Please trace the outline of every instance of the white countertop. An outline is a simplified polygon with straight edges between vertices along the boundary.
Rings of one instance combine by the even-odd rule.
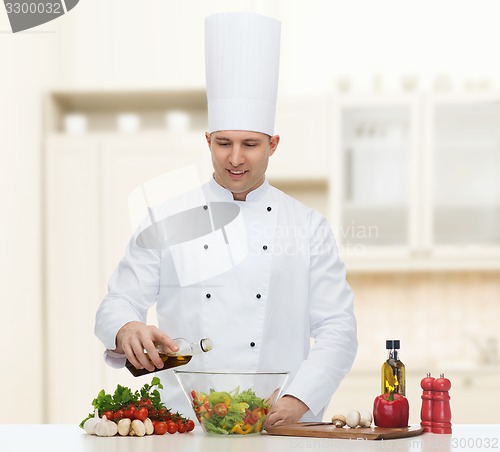
[[[442,435],[427,433],[415,437],[382,441],[370,441],[318,438],[283,437],[263,434],[249,437],[222,437],[205,435],[199,427],[187,434],[166,434],[162,436],[154,435],[140,438],[134,437],[120,437],[102,438],[88,435],[76,425],[46,425],[18,424],[14,425],[2,424],[0,428],[0,451],[5,452],[23,452],[27,451],[46,452],[163,452],[167,451],[184,452],[223,452],[227,450],[242,452],[272,452],[320,450],[335,451],[354,450],[359,451],[384,450],[412,452],[422,451],[445,452],[460,450],[500,451],[500,425],[453,425],[453,435]]]

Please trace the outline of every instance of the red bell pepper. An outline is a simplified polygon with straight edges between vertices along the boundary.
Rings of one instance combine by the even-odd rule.
[[[402,395],[395,393],[384,393],[384,394],[377,396],[374,401],[373,415],[375,425],[379,427],[390,428],[394,428],[407,427],[409,418],[409,404],[407,399]]]

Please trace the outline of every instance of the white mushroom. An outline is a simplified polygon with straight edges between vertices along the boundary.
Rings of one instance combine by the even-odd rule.
[[[372,422],[372,416],[371,412],[367,411],[364,411],[360,412],[360,419],[359,423],[360,427],[370,427]]]
[[[119,420],[117,427],[118,427],[118,434],[121,436],[125,436],[129,435],[130,430],[131,426],[131,419],[127,418],[124,418]]]
[[[146,434],[146,430],[145,426],[143,422],[137,419],[134,419],[131,424],[130,435],[133,436],[137,436],[141,437],[145,435]]]
[[[152,435],[154,431],[154,427],[152,422],[150,418],[146,418],[143,423],[144,423],[146,432],[146,435]]]
[[[349,412],[348,412],[346,416],[346,422],[349,427],[354,428],[358,426],[360,421],[360,414],[357,410],[353,410]]]

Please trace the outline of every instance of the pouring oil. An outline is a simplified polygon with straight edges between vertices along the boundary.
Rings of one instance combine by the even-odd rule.
[[[168,354],[164,353],[159,350],[159,355],[164,363],[164,367],[160,369],[155,367],[154,370],[150,371],[146,369],[137,369],[127,358],[125,366],[130,371],[133,376],[137,377],[155,372],[172,368],[187,364],[192,359],[193,355],[212,350],[213,345],[211,340],[207,338],[201,339],[199,343],[190,343],[184,339],[180,338],[173,339],[177,344],[179,348],[178,352],[175,354]],[[144,354],[149,358],[148,353]]]
[[[393,392],[405,396],[405,386],[406,381],[405,376],[405,366],[399,358],[400,340],[386,340],[386,348],[388,351],[388,359],[383,363],[381,371],[382,371],[382,393],[388,393]]]
[[[138,369],[131,363],[127,359],[125,366],[130,371],[133,376],[137,377],[148,374],[150,373],[168,369],[186,364],[191,360],[192,356],[172,356],[161,353],[158,354],[164,363],[164,367],[160,369],[155,367],[155,369],[151,371],[147,369]],[[145,353],[148,358],[149,359],[148,353]]]

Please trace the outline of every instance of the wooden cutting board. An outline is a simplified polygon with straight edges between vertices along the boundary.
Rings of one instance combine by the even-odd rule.
[[[350,439],[382,440],[410,437],[420,435],[424,429],[420,426],[411,426],[403,428],[382,428],[378,427],[360,428],[347,428],[349,427],[339,428],[335,427],[332,423],[299,423],[273,427],[266,429],[267,433],[273,435],[287,436]]]

